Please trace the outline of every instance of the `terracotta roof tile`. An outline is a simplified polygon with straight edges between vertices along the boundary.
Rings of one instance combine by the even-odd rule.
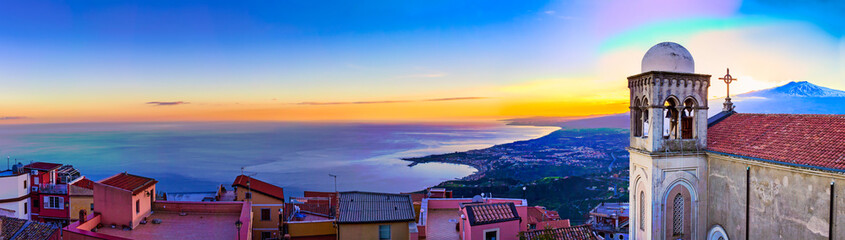
[[[98,182],[100,183],[111,186],[130,191],[135,195],[141,192],[148,187],[153,185],[157,183],[157,181],[151,178],[143,177],[126,173],[124,172],[105,179]]]
[[[62,164],[53,163],[41,162],[35,162],[24,166],[24,168],[31,169],[41,170],[45,171],[49,171],[55,169],[56,169],[62,166]]]
[[[567,227],[561,228],[547,229],[530,231],[524,233],[525,239],[529,240],[536,239],[547,239],[546,236],[550,236],[552,239],[561,240],[597,240],[599,239],[595,234],[590,228],[589,225],[580,225],[578,226]]]
[[[804,166],[832,170],[845,170],[845,115],[776,114],[747,114],[735,113],[708,128],[708,135],[707,144],[710,151]]]
[[[284,201],[284,193],[283,188],[270,184],[248,176],[242,175],[238,175],[232,185],[233,186],[239,186],[244,188],[248,188],[252,191],[258,192],[271,197]]]
[[[2,232],[0,236],[3,239],[17,240],[18,239],[47,239],[54,235],[57,232],[58,228],[50,224],[37,222],[14,218],[0,216],[0,222],[2,222]]]
[[[463,205],[466,209],[469,221],[471,226],[488,224],[508,221],[519,220],[520,218],[514,204],[511,201],[506,203],[473,204],[469,204]]]
[[[353,223],[382,222],[415,221],[415,213],[410,195],[400,194],[377,193],[363,192],[341,192],[340,196],[337,221],[340,223]]]
[[[91,180],[84,177],[71,185],[75,186],[88,189],[93,189],[93,184],[95,183]]]

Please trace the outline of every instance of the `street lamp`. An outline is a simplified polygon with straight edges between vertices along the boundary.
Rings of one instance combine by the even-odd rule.
[[[334,189],[337,194],[337,175],[329,174],[328,174],[329,176],[334,178]]]
[[[238,230],[237,234],[238,238],[238,240],[240,240],[240,231],[243,224],[242,221],[238,220],[235,223],[236,226]]]

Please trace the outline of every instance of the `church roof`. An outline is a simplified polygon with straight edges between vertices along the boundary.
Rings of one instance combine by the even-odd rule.
[[[786,114],[756,114],[734,113],[709,126],[707,143],[708,151],[777,162],[789,165],[822,169],[841,172],[845,171],[845,115]]]

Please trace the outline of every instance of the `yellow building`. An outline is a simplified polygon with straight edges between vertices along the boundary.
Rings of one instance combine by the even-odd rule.
[[[70,212],[70,222],[78,221],[81,216],[86,216],[94,211],[94,200],[93,181],[84,177],[82,177],[69,184],[68,188]]]
[[[284,197],[283,188],[243,175],[238,175],[232,185],[234,189],[235,201],[246,201],[251,202],[253,218],[253,231],[252,235],[254,240],[261,240],[275,238],[281,238],[279,228],[280,224],[280,213],[284,208]]]
[[[337,239],[343,240],[346,239],[405,240],[410,239],[410,235],[416,233],[417,229],[415,223],[415,214],[413,204],[410,196],[403,194],[396,194],[361,192],[344,192],[340,194],[337,223],[338,229]]]

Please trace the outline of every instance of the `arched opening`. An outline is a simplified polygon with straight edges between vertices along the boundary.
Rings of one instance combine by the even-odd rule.
[[[712,227],[708,234],[707,240],[729,240],[727,234],[724,229],[720,226],[718,225],[714,225],[716,226]]]
[[[644,191],[640,191],[639,204],[639,224],[640,230],[645,230],[646,221],[645,206],[645,195]]]
[[[697,106],[696,101],[692,98],[687,98],[684,102],[684,107],[681,113],[681,135],[683,139],[690,139],[694,138],[695,120],[695,113]]]
[[[633,136],[637,137],[642,136],[642,130],[640,122],[642,121],[641,114],[642,110],[641,109],[640,100],[636,97],[635,97],[631,104],[631,120],[632,118],[631,125],[631,129]]]
[[[640,125],[642,136],[643,136],[647,137],[649,133],[649,117],[648,106],[649,106],[647,98],[643,98],[642,100],[641,107],[641,118],[642,120]]]
[[[667,139],[678,139],[679,115],[680,115],[678,107],[679,103],[677,99],[673,97],[668,97],[664,102],[664,114],[665,118],[663,126],[663,137]]]
[[[678,184],[673,186],[664,198],[665,203],[666,203],[664,211],[665,214],[664,225],[666,239],[679,239],[690,240],[693,238],[692,223],[693,219],[691,215],[692,209],[692,200],[690,191],[684,184]]]

